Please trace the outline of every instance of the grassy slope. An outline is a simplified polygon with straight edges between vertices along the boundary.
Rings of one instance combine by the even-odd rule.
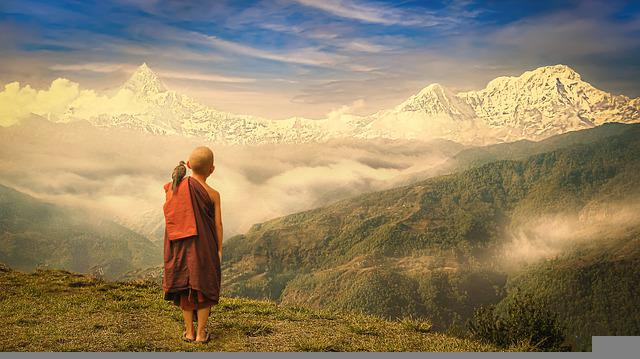
[[[220,305],[214,307],[208,327],[214,339],[207,345],[181,342],[182,321],[180,311],[173,305],[163,300],[161,288],[151,282],[107,282],[64,271],[41,270],[28,274],[0,267],[0,326],[4,329],[0,340],[0,351],[318,351],[496,351],[495,347],[477,342],[424,331],[418,322],[407,323],[386,321],[376,317],[323,311],[313,311],[302,308],[277,305],[272,302],[233,298],[222,298]]]

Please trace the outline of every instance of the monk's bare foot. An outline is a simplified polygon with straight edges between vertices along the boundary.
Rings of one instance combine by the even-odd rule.
[[[210,338],[208,332],[204,331],[200,332],[198,332],[195,340],[197,341],[195,342],[208,342]]]
[[[193,326],[191,328],[187,328],[187,329],[185,332],[185,338],[189,340],[194,340],[196,339],[195,330]]]

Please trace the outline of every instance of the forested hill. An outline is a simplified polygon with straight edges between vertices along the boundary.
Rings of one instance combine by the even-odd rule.
[[[536,263],[524,268],[511,276],[507,285],[509,295],[498,304],[498,310],[512,302],[515,296],[524,296],[557,314],[561,323],[565,327],[568,341],[573,344],[575,349],[591,351],[591,337],[613,335],[640,335],[640,225],[619,232],[614,235],[599,234],[596,240],[584,242],[573,251],[569,251],[553,259]]]
[[[134,269],[150,267],[162,262],[162,248],[144,237],[110,220],[88,212],[55,205],[38,199],[5,186],[0,185],[0,261],[20,270],[32,270],[38,267],[65,269],[82,272],[94,271],[102,274],[109,278],[114,278]]]
[[[623,204],[640,197],[636,179],[640,169],[640,126],[610,127],[614,134],[577,142],[567,147],[538,154],[519,160],[499,160],[455,174],[434,178],[399,188],[362,195],[335,203],[329,206],[282,217],[256,225],[247,234],[230,238],[225,245],[225,288],[228,294],[277,299],[289,303],[303,303],[313,306],[359,310],[394,317],[413,315],[431,316],[436,325],[446,326],[455,322],[461,323],[478,305],[500,301],[507,276],[492,259],[513,230],[541,216],[561,216],[589,221],[588,213],[597,213],[599,206]]]
[[[539,141],[522,140],[518,141],[478,147],[472,147],[461,151],[452,158],[447,164],[449,168],[456,169],[466,169],[499,160],[511,159],[512,160],[523,160],[530,156],[537,154],[554,151],[575,145],[584,144],[588,144],[600,141],[609,137],[619,135],[631,129],[640,127],[640,124],[607,123],[597,127],[576,131],[569,132],[558,135]]]

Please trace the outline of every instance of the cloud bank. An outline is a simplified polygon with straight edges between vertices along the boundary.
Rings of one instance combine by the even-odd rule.
[[[51,83],[48,89],[37,90],[28,85],[22,86],[17,82],[8,83],[0,93],[0,126],[10,126],[27,117],[34,114],[53,120],[63,115],[68,109],[72,109],[75,116],[87,118],[103,113],[117,113],[136,112],[143,109],[142,105],[135,102],[131,91],[125,89],[119,90],[114,96],[101,95],[92,90],[80,89],[79,84],[63,78],[58,78]]]
[[[203,143],[198,140],[176,136],[155,136],[122,129],[96,128],[85,122],[53,123],[41,118],[30,118],[18,125],[0,129],[0,165],[3,169],[0,179],[1,183],[45,200],[100,213],[152,238],[161,238],[163,231],[162,206],[164,199],[162,185],[170,180],[171,172],[179,160],[186,159],[191,149]],[[319,144],[243,146],[212,146],[216,156],[216,171],[208,182],[221,192],[225,237],[245,232],[252,224],[287,214],[316,207],[352,195],[391,187],[415,175],[426,177],[438,170],[437,166],[461,149],[460,145],[444,142],[432,143],[385,141],[358,141],[345,140]]]

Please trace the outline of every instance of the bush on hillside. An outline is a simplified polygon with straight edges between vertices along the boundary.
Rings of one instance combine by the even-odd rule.
[[[471,335],[479,339],[507,348],[526,342],[539,350],[546,351],[566,351],[571,350],[564,344],[565,338],[562,328],[554,314],[533,301],[529,296],[516,295],[501,309],[494,306],[483,306],[477,309],[468,324],[468,329]]]

